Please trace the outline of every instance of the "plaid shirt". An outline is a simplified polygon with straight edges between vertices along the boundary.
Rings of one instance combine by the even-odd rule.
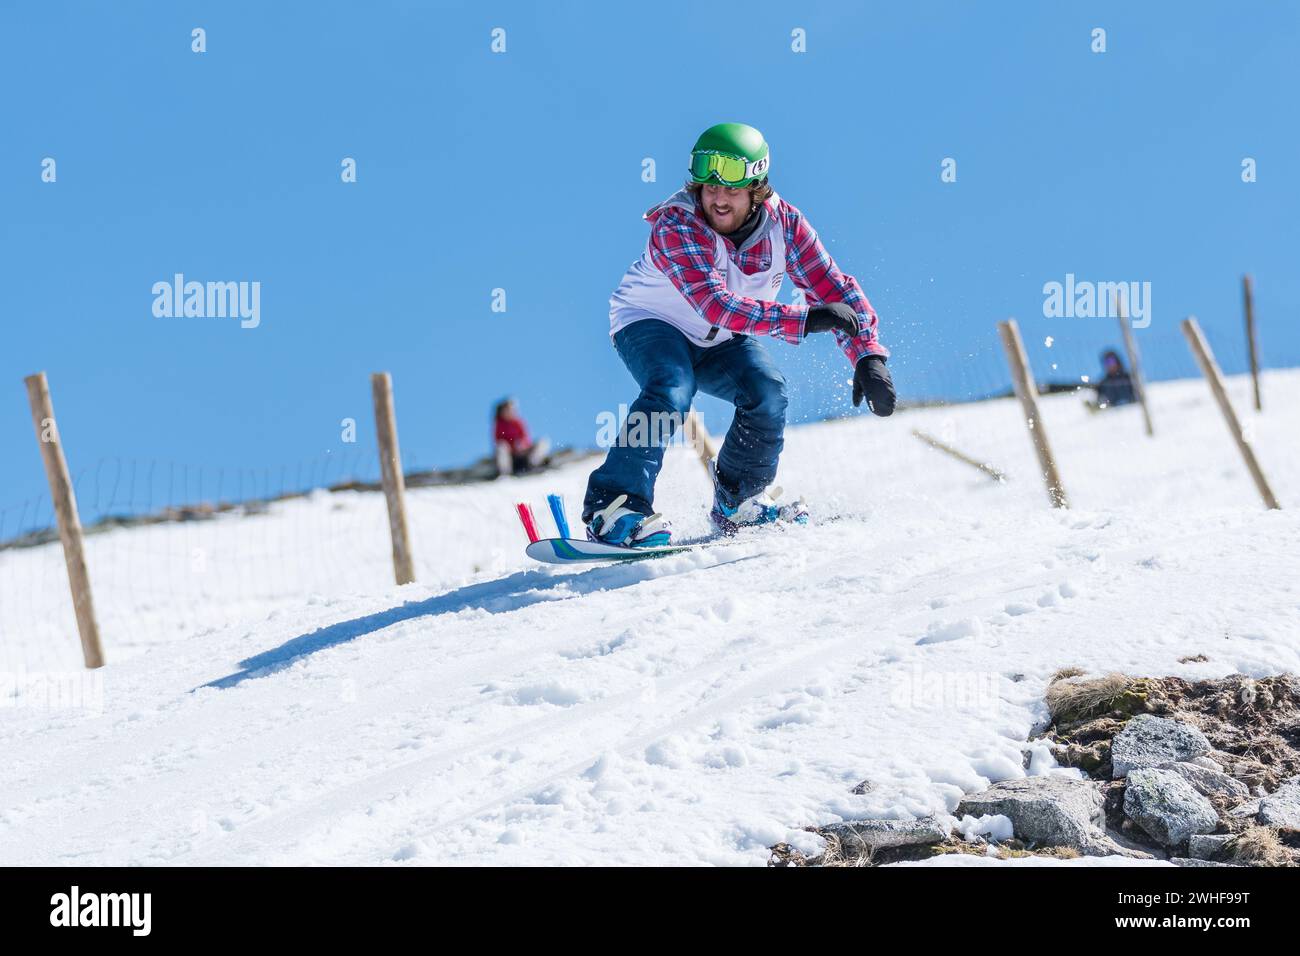
[[[889,356],[889,352],[878,340],[876,314],[856,279],[840,271],[811,226],[798,209],[777,196],[767,201],[768,212],[782,224],[786,249],[786,271],[794,284],[805,291],[806,306],[744,297],[727,290],[725,273],[714,267],[715,232],[702,217],[677,206],[656,207],[646,214],[652,223],[650,249],[653,262],[707,322],[740,334],[777,336],[792,344],[802,342],[809,305],[841,301],[851,306],[859,315],[860,333],[853,337],[837,330],[832,333],[853,365],[865,355]],[[723,237],[728,256],[747,276],[769,267],[772,254],[772,238],[767,236],[739,254],[731,241]]]

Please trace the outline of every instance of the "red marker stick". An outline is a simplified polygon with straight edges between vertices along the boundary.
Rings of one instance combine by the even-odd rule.
[[[531,506],[527,503],[521,502],[516,505],[519,517],[529,538],[530,543],[538,541],[540,539],[534,515]]]

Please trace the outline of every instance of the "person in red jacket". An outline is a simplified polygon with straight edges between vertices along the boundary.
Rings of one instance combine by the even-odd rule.
[[[527,425],[519,415],[517,406],[513,398],[507,398],[497,404],[494,417],[494,432],[495,454],[499,474],[503,475],[520,473],[538,469],[547,463],[550,444],[545,437],[535,442],[531,438]]]

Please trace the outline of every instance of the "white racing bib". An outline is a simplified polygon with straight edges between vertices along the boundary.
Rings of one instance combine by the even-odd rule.
[[[610,334],[642,319],[658,319],[674,326],[696,345],[709,348],[735,337],[731,331],[709,324],[655,264],[651,256],[649,236],[643,254],[630,266],[610,300]],[[714,240],[713,266],[725,275],[726,288],[737,295],[768,301],[776,301],[785,275],[786,249],[782,224],[769,205],[766,225],[761,236],[746,245],[757,244],[764,233],[770,240],[772,253],[768,267],[748,276],[728,256],[724,239],[711,230]],[[695,205],[690,193],[683,188],[665,203],[694,211]]]

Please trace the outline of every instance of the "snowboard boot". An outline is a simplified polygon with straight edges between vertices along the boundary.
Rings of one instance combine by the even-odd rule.
[[[783,490],[778,486],[772,486],[744,500],[731,504],[734,498],[725,491],[720,482],[717,471],[716,461],[710,461],[709,470],[715,489],[713,506],[710,513],[710,519],[715,528],[724,535],[733,535],[743,528],[769,524],[786,523],[806,524],[808,520],[808,510],[802,498],[783,505],[776,503]]]
[[[593,515],[587,526],[588,540],[629,547],[656,547],[669,545],[671,537],[671,527],[669,522],[657,513],[649,515],[634,511],[624,506],[627,499],[627,495],[619,495],[606,507]]]

